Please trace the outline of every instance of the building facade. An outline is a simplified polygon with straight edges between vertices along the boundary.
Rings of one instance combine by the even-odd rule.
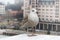
[[[4,17],[5,13],[5,5],[4,4],[0,2],[0,20],[4,19],[5,15]]]
[[[60,0],[24,0],[24,17],[30,13],[31,8],[35,8],[37,11],[37,12],[39,19],[39,23],[36,28],[36,29],[43,30],[48,30],[49,29],[51,31],[60,32]]]
[[[0,5],[0,14],[5,14],[5,5]]]

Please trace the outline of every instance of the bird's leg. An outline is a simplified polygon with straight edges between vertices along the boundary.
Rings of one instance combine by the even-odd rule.
[[[34,34],[35,32],[35,26],[34,28]]]
[[[28,26],[27,28],[27,35],[28,33]]]
[[[27,36],[36,36],[35,33],[35,29],[36,28],[32,27],[32,31],[30,35]]]
[[[34,35],[35,31],[34,27],[32,27],[32,37]]]

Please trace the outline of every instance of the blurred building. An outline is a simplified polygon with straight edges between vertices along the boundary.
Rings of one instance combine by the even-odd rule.
[[[19,6],[21,10],[19,12],[17,15],[19,16],[20,15],[20,18],[23,18],[23,11],[24,7],[23,8],[24,0],[15,0],[15,4]],[[19,17],[18,16],[18,18],[19,18]],[[21,13],[21,12],[22,12],[22,13]],[[20,13],[20,14],[19,14],[19,13]]]
[[[4,19],[5,15],[5,5],[4,4],[0,2],[0,20]]]
[[[59,14],[60,16],[59,12],[60,13],[59,9],[60,11],[59,6],[59,0],[25,0],[24,3],[24,10],[25,8],[24,12],[25,14],[29,13],[29,11],[32,7],[33,9],[34,7],[37,11],[38,15],[40,19],[40,21],[53,22],[60,22],[60,18]],[[30,9],[27,7],[30,7],[31,4],[31,8]],[[27,13],[25,13],[26,11]]]
[[[5,14],[5,5],[4,4],[0,4],[0,14]]]
[[[24,10],[23,8],[24,12],[24,17],[25,17],[30,13],[30,9],[29,0],[24,0]]]
[[[46,30],[55,31],[56,33],[56,31],[60,32],[60,0],[24,0],[24,17],[30,13],[30,9],[33,8],[35,8],[37,11],[38,16],[40,21],[39,22],[39,23],[36,28],[43,31]]]
[[[23,12],[20,6],[15,4],[10,4],[6,6],[6,11],[8,18],[20,18],[20,17],[23,18]],[[22,17],[21,16],[22,13]]]

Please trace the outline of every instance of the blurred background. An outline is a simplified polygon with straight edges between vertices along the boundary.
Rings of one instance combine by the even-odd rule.
[[[22,10],[23,4],[23,0],[0,0],[0,34],[5,34],[6,30],[9,30],[7,32],[11,30],[17,30],[19,29],[19,24],[23,19],[23,8]],[[2,35],[1,35],[0,37],[7,37]],[[18,34],[19,30],[18,32],[16,31]],[[12,31],[12,32],[13,32],[14,31]]]
[[[18,21],[23,19],[23,10],[22,10],[22,6],[23,6],[23,0],[0,0],[0,24],[2,24],[3,23],[3,24],[5,24],[10,21],[9,21],[18,20]],[[2,22],[2,23],[1,23]],[[4,23],[3,22],[4,22]]]

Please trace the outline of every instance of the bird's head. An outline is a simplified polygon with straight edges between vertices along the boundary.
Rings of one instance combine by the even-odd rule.
[[[31,12],[36,13],[36,9],[34,8],[32,8]]]

